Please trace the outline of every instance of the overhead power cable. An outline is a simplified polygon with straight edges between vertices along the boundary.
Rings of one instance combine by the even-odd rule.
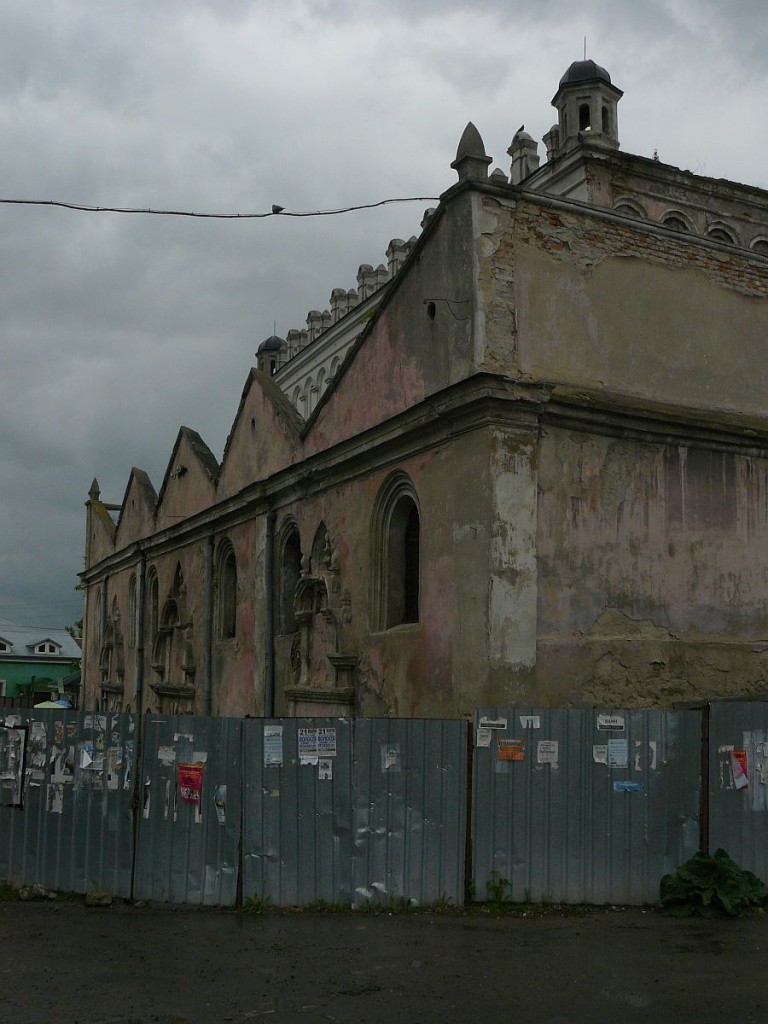
[[[92,213],[144,214],[149,215],[231,220],[262,219],[277,216],[300,218],[329,216],[342,214],[400,203],[439,201],[439,197],[407,197],[386,199],[376,202],[326,210],[304,211],[290,211],[277,204],[273,205],[270,211],[255,213],[214,213],[159,209],[98,206],[51,200],[12,199],[0,198],[1,205],[47,206]]]

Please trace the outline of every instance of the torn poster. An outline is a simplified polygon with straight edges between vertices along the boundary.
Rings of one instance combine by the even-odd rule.
[[[159,745],[157,753],[157,757],[160,764],[167,767],[176,763],[176,752],[175,747],[168,745]]]
[[[63,798],[64,788],[62,784],[56,783],[49,783],[47,789],[47,793],[46,810],[50,813],[63,814]]]
[[[147,819],[150,817],[151,799],[151,780],[148,776],[145,780],[143,792],[143,797],[142,812],[143,818]]]
[[[318,760],[318,780],[331,780],[333,777],[333,758],[321,757]]]
[[[620,715],[598,714],[596,722],[596,726],[599,731],[624,731],[625,727],[625,722],[624,717]]]
[[[742,749],[735,749],[730,752],[731,769],[735,788],[738,790],[744,789],[748,787],[748,778],[747,755],[746,750]]]
[[[217,786],[214,792],[214,803],[218,824],[222,826],[226,824],[227,792],[227,786],[224,784]]]
[[[594,744],[592,748],[593,754],[593,761],[598,764],[607,764],[608,760],[608,749],[607,744]]]
[[[179,763],[178,772],[179,794],[182,800],[189,803],[199,804],[201,800],[201,795],[203,775],[203,765],[199,763]]]
[[[108,748],[107,753],[107,790],[117,790],[119,786],[119,772],[123,764],[123,750],[122,746],[113,746]]]
[[[525,761],[525,741],[518,739],[505,739],[499,738],[497,741],[497,757],[499,761]]]
[[[125,742],[124,755],[124,771],[123,790],[129,790],[132,786],[133,763],[134,751],[134,740],[129,740]]]
[[[263,755],[265,767],[273,766],[282,767],[283,763],[283,727],[280,725],[264,725],[263,730]]]
[[[519,718],[521,727],[525,729],[540,729],[540,716],[536,715],[520,715]]]
[[[51,746],[51,782],[55,783],[72,784],[74,779],[75,759],[75,748],[73,744],[64,749],[60,750],[54,745]]]
[[[549,740],[539,740],[537,746],[537,762],[540,764],[549,764],[556,768],[558,765],[559,741]]]
[[[23,780],[24,776],[27,730],[23,728],[16,728],[0,727],[0,792],[4,798],[3,802],[8,806],[21,807],[23,800]]]
[[[105,759],[103,750],[98,750],[95,742],[91,740],[80,741],[79,748],[79,754],[78,765],[80,769],[97,772],[101,772],[104,767]]]
[[[613,785],[614,791],[619,792],[641,792],[644,790],[644,786],[642,782],[630,780],[614,780]]]
[[[608,760],[608,768],[624,768],[628,767],[628,741],[623,738],[617,738],[613,739],[609,739],[607,746]]]
[[[397,772],[401,771],[401,757],[399,744],[381,744],[381,767],[382,771]]]
[[[507,727],[507,719],[502,717],[494,718],[493,719],[485,716],[479,718],[478,727],[481,728],[505,730]]]
[[[478,727],[477,731],[476,742],[476,747],[488,748],[491,744],[491,739],[493,732],[491,728],[485,727]]]
[[[47,747],[47,738],[45,724],[36,720],[30,724],[27,742],[27,777],[41,782],[45,776]]]

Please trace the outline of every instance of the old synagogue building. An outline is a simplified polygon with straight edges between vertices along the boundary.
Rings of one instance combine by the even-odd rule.
[[[181,427],[159,491],[141,469],[133,469],[120,505],[105,503],[94,480],[87,504],[83,707],[240,716],[336,715],[457,717],[480,705],[644,707],[712,697],[762,694],[768,690],[768,191],[704,177],[619,149],[618,110],[622,94],[604,69],[587,59],[567,68],[552,101],[558,119],[539,146],[522,128],[511,142],[509,174],[493,169],[475,126],[466,126],[453,165],[458,180],[425,215],[418,238],[391,241],[384,266],[360,266],[355,289],[334,288],[327,311],[310,311],[304,328],[261,343],[220,463],[193,429]]]

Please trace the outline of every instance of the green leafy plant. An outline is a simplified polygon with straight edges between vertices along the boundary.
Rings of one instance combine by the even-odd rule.
[[[263,914],[272,908],[272,902],[270,896],[261,896],[254,894],[253,896],[246,898],[243,907],[244,912],[250,914]]]
[[[712,856],[698,853],[678,868],[675,873],[665,875],[660,881],[660,909],[666,916],[687,917],[696,914],[709,918],[720,917],[734,917],[765,906],[768,902],[768,889],[753,873],[739,867],[723,849],[718,849]]]
[[[485,883],[485,888],[488,894],[490,902],[494,904],[506,904],[512,902],[511,889],[511,882],[506,878],[501,876],[494,869]]]

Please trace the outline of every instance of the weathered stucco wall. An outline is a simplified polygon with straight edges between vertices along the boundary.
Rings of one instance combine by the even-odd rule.
[[[308,455],[381,423],[470,374],[474,366],[473,337],[474,309],[473,199],[470,193],[458,197],[430,229],[426,244],[417,250],[406,272],[380,310],[368,336],[362,340],[353,361],[344,368],[338,380],[326,394],[305,444]]]
[[[768,522],[768,460],[711,448],[655,444],[549,429],[543,435],[539,465],[538,539],[539,593],[538,651],[535,690],[547,704],[589,703],[646,706],[688,699],[762,692],[768,687],[768,563],[765,557]]]
[[[487,649],[489,602],[487,598],[490,549],[493,526],[486,498],[490,481],[489,436],[485,429],[464,434],[423,454],[413,456],[280,510],[278,534],[287,518],[294,520],[300,530],[302,553],[306,558],[321,522],[327,528],[338,571],[339,594],[346,594],[345,619],[340,630],[340,647],[360,657],[356,673],[357,696],[356,709],[358,714],[435,717],[468,714],[488,691]],[[373,516],[380,490],[395,471],[407,474],[417,495],[420,510],[421,582],[419,622],[377,630],[372,619],[376,553],[373,549]],[[278,637],[279,656],[278,709],[289,710],[283,692],[295,684],[288,657],[292,638]]]
[[[534,380],[595,388],[701,410],[736,410],[745,415],[765,417],[768,406],[768,362],[763,358],[768,327],[768,265],[747,255],[694,246],[629,224],[602,219],[592,214],[521,202],[513,210],[491,197],[484,197],[485,222],[478,244],[483,255],[478,273],[488,333],[487,367]]]

